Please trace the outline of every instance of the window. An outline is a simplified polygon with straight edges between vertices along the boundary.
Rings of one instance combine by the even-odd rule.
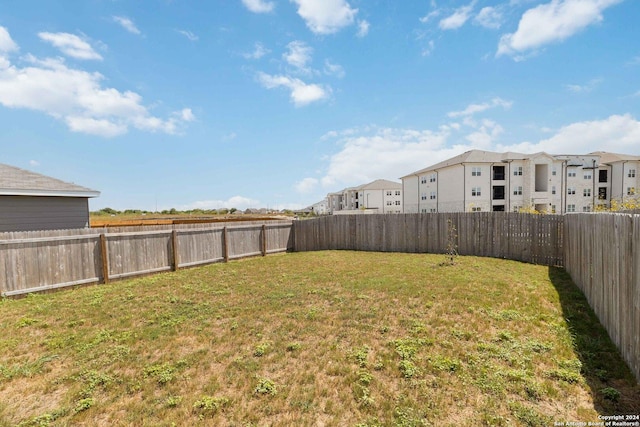
[[[606,170],[599,170],[599,182],[602,183],[606,183],[608,180],[608,171]]]
[[[431,200],[435,200],[436,198],[436,193],[435,191],[430,193],[430,198]]]
[[[591,189],[589,188],[585,188],[587,189],[583,189],[583,197],[591,197]]]
[[[390,206],[394,203],[391,201],[386,201],[386,205],[389,206]]]
[[[421,177],[421,182],[422,184],[426,184],[427,180],[426,176],[422,176],[424,177]]]
[[[522,176],[523,174],[523,167],[521,166],[517,166],[519,167],[515,167],[514,170],[513,175],[516,176]]]
[[[567,191],[567,194],[570,195],[575,195],[575,187],[569,187]]]
[[[589,206],[583,206],[583,212],[589,212],[591,211],[591,207]]]
[[[522,195],[522,186],[518,186],[514,188],[513,195]]]
[[[386,195],[388,196],[391,196],[392,195],[392,191],[388,190],[390,191],[386,191]]]
[[[472,176],[481,176],[481,167],[472,167]]]
[[[634,195],[635,195],[635,187],[628,187],[627,190],[627,195],[631,196]]]
[[[606,200],[607,198],[607,188],[605,187],[599,187],[598,192],[598,199],[601,200]]]
[[[421,196],[421,200],[427,200],[427,196],[426,193],[422,193]]]
[[[518,213],[520,209],[520,206],[514,205],[513,207],[513,211],[514,213]]]
[[[568,170],[568,174],[567,172],[568,177],[576,177],[576,173],[575,169],[572,169]]]
[[[498,181],[506,179],[505,178],[505,166],[493,166],[493,180],[498,180]]]
[[[556,205],[551,205],[551,213],[554,214],[556,213]]]
[[[557,175],[557,170],[555,166],[552,169],[552,175],[555,176]]]
[[[505,186],[493,186],[493,197],[491,197],[495,200],[504,200],[505,198]]]
[[[430,213],[436,213],[436,209],[435,208],[431,208],[430,211]]]
[[[575,212],[575,208],[576,208],[575,204],[568,204],[567,207],[567,212]]]
[[[436,174],[434,173],[430,175],[429,180],[431,182],[436,182]]]
[[[400,196],[401,195],[401,191],[400,190],[396,190],[395,193],[396,196]]]
[[[554,196],[556,193],[556,186],[552,186],[551,194],[552,193]]]
[[[584,179],[587,180],[591,180],[592,178],[592,174],[589,170],[589,172],[585,172],[584,175]]]
[[[482,210],[481,207],[472,207],[471,210],[473,212],[480,212]]]
[[[633,178],[636,177],[636,170],[634,169],[630,169],[628,172],[628,176],[629,178]]]
[[[401,201],[397,200],[396,202],[395,200],[395,205],[398,206],[401,204]]]
[[[422,208],[421,211],[421,213],[427,213],[427,209],[426,208]]]
[[[473,187],[472,190],[471,195],[476,197],[481,196],[481,187]]]

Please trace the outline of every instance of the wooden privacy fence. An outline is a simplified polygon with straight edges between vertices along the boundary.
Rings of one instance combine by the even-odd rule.
[[[565,216],[565,268],[575,283],[582,291],[602,324],[628,364],[638,380],[640,380],[640,215],[614,214],[571,214]]]
[[[329,216],[311,220],[294,222],[294,250],[299,251],[337,249],[398,252],[445,253],[450,232],[454,231],[458,253],[462,255],[472,255],[511,259],[546,265],[563,265],[563,217],[558,215],[532,215],[502,212],[480,212],[476,213],[441,213],[390,215],[367,215]]]
[[[44,232],[42,236],[16,238],[15,233],[11,239],[0,240],[0,295],[9,296],[95,282],[102,282],[137,275],[176,269],[238,258],[286,251],[292,249],[292,222],[285,222],[217,227],[163,227],[150,231],[110,232],[106,229],[98,230],[68,230],[57,232]]]

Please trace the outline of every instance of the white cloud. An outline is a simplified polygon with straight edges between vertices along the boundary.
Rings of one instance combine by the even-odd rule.
[[[351,7],[346,0],[291,0],[298,5],[298,13],[303,19],[310,30],[317,34],[330,34],[335,33],[345,27],[352,25],[358,10]]]
[[[131,19],[126,17],[120,16],[112,16],[113,20],[120,25],[125,29],[131,33],[136,34],[141,34],[141,32],[136,26]]]
[[[36,160],[30,160],[29,163],[30,166],[35,167],[40,166],[40,162]]]
[[[239,210],[244,210],[248,208],[255,208],[261,203],[257,200],[241,196],[233,196],[226,200],[206,200],[198,201],[179,207],[178,210],[208,209],[216,209],[227,208],[225,209],[235,208]]]
[[[123,123],[117,123],[104,119],[97,119],[89,117],[75,116],[66,116],[64,119],[70,131],[105,137],[114,137],[127,133],[127,125]]]
[[[259,81],[265,88],[270,89],[281,87],[287,88],[292,92],[290,93],[291,101],[297,106],[303,106],[327,98],[330,93],[330,89],[326,89],[319,85],[315,84],[306,84],[301,80],[287,76],[277,75],[273,76],[262,72],[257,75]]]
[[[181,120],[187,122],[191,122],[196,120],[195,116],[190,108],[185,108],[180,111],[172,114],[177,117]]]
[[[283,59],[289,64],[295,67],[299,70],[305,72],[311,71],[307,68],[307,64],[311,61],[312,57],[313,49],[301,41],[291,41],[287,46],[287,51],[283,55]]]
[[[421,22],[426,24],[427,23],[432,19],[437,17],[441,14],[441,10],[439,9],[437,9],[432,11],[423,17],[419,19],[420,21]]]
[[[526,11],[522,16],[517,29],[515,33],[506,34],[501,37],[496,56],[507,55],[516,56],[521,53],[536,49],[548,44],[565,40],[588,26],[603,21],[602,12],[607,8],[621,2],[623,0],[552,0],[551,2],[537,6]]]
[[[254,50],[251,52],[243,54],[243,57],[247,59],[253,59],[257,60],[270,53],[270,50],[266,48],[259,42],[257,42],[256,44],[255,42]]]
[[[339,78],[343,78],[345,76],[345,72],[344,68],[340,65],[339,64],[335,64],[328,60],[325,60],[324,73],[328,75],[331,75],[335,76]]]
[[[190,31],[186,30],[177,30],[177,31],[191,41],[198,41],[199,39],[199,37],[197,35]]]
[[[501,11],[497,8],[493,7],[483,7],[474,19],[474,23],[488,29],[499,29],[502,24],[503,20],[503,16]]]
[[[5,27],[0,26],[0,52],[10,53],[18,50],[18,46],[12,39],[8,31]]]
[[[599,78],[597,79],[593,79],[586,84],[585,85],[567,84],[566,87],[568,90],[574,93],[588,93],[595,89],[603,80]]]
[[[295,188],[298,193],[304,194],[308,194],[315,190],[319,182],[317,178],[311,178],[307,177],[300,181],[295,184]]]
[[[329,157],[329,165],[321,181],[324,188],[334,192],[340,187],[363,184],[381,178],[394,180],[412,171],[425,167],[427,162],[435,163],[468,150],[469,146],[463,145],[445,146],[452,130],[447,126],[442,126],[438,131],[384,128],[376,128],[372,131],[358,131],[339,137],[338,142],[341,150]],[[332,135],[342,135],[337,132]]]
[[[481,123],[475,126],[477,130],[473,132],[465,137],[475,148],[480,149],[490,150],[495,141],[505,130],[498,124],[491,120],[486,119],[481,121]]]
[[[358,29],[357,36],[361,38],[366,36],[368,33],[370,28],[370,24],[367,20],[362,20],[358,22]]]
[[[99,60],[103,59],[101,55],[94,51],[91,45],[76,35],[68,33],[56,33],[42,32],[37,34],[42,40],[50,43],[66,55],[78,59],[90,60],[92,59]]]
[[[439,23],[439,28],[443,30],[454,30],[459,28],[463,26],[470,17],[472,12],[475,5],[476,0],[474,0],[468,5],[459,8],[455,10],[453,14],[443,19]]]
[[[423,56],[430,56],[432,52],[433,52],[435,48],[435,44],[433,40],[430,40],[427,44],[427,46],[422,49],[421,54]]]
[[[535,143],[527,142],[511,145],[500,145],[495,148],[499,151],[516,151],[530,153],[543,151],[553,154],[580,153],[587,153],[595,151],[604,151],[624,153],[637,153],[637,148],[640,143],[640,122],[628,113],[624,115],[613,115],[603,120],[598,120],[579,122],[567,125],[558,130],[555,134],[549,138]]]
[[[258,0],[242,0],[242,2],[247,9],[252,12],[257,13],[268,13],[273,11],[276,5],[272,1]]]
[[[237,137],[237,133],[235,132],[231,132],[222,136],[222,140],[226,142],[232,141],[236,139]]]
[[[186,108],[171,114],[167,120],[153,116],[143,104],[141,96],[133,91],[122,92],[116,89],[102,86],[104,78],[101,74],[68,67],[62,59],[40,59],[28,54],[24,58],[28,65],[22,67],[9,63],[8,67],[0,68],[0,103],[8,108],[23,108],[43,112],[65,123],[71,131],[109,137],[120,135],[127,132],[130,127],[146,131],[174,134],[179,132],[184,123],[195,120],[192,110]]]
[[[493,98],[490,102],[479,104],[471,104],[461,111],[450,112],[446,115],[451,118],[462,117],[468,117],[495,107],[502,107],[506,109],[510,108],[513,102],[504,100],[500,98]]]

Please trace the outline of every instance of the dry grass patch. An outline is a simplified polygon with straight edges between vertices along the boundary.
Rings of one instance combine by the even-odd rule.
[[[598,414],[640,413],[640,390],[579,292],[562,270],[502,260],[459,257],[454,265],[442,265],[442,256],[328,251],[256,258],[56,293],[0,302],[0,403],[0,426],[113,425],[220,425],[224,426],[277,425],[417,426],[428,425],[548,425],[554,421],[597,421]]]

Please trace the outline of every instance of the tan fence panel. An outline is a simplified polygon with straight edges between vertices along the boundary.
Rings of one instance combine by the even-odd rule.
[[[178,244],[179,262],[178,267],[187,267],[209,263],[218,262],[224,260],[224,247],[223,228],[195,228],[191,229],[183,229],[177,233]]]
[[[640,380],[640,215],[616,214],[572,214],[565,217],[565,267],[578,287],[582,290],[592,308],[638,379]]]
[[[41,238],[37,237],[0,241],[0,290],[4,296],[18,295],[27,289],[35,292],[73,285],[102,281],[101,264],[101,254],[98,234],[72,237],[53,237]]]
[[[547,265],[562,265],[562,233],[563,217],[555,215],[535,215],[497,212],[447,213],[376,215],[339,215],[294,222],[295,251],[338,249],[393,252],[445,253],[451,232],[459,254],[513,259]]]

